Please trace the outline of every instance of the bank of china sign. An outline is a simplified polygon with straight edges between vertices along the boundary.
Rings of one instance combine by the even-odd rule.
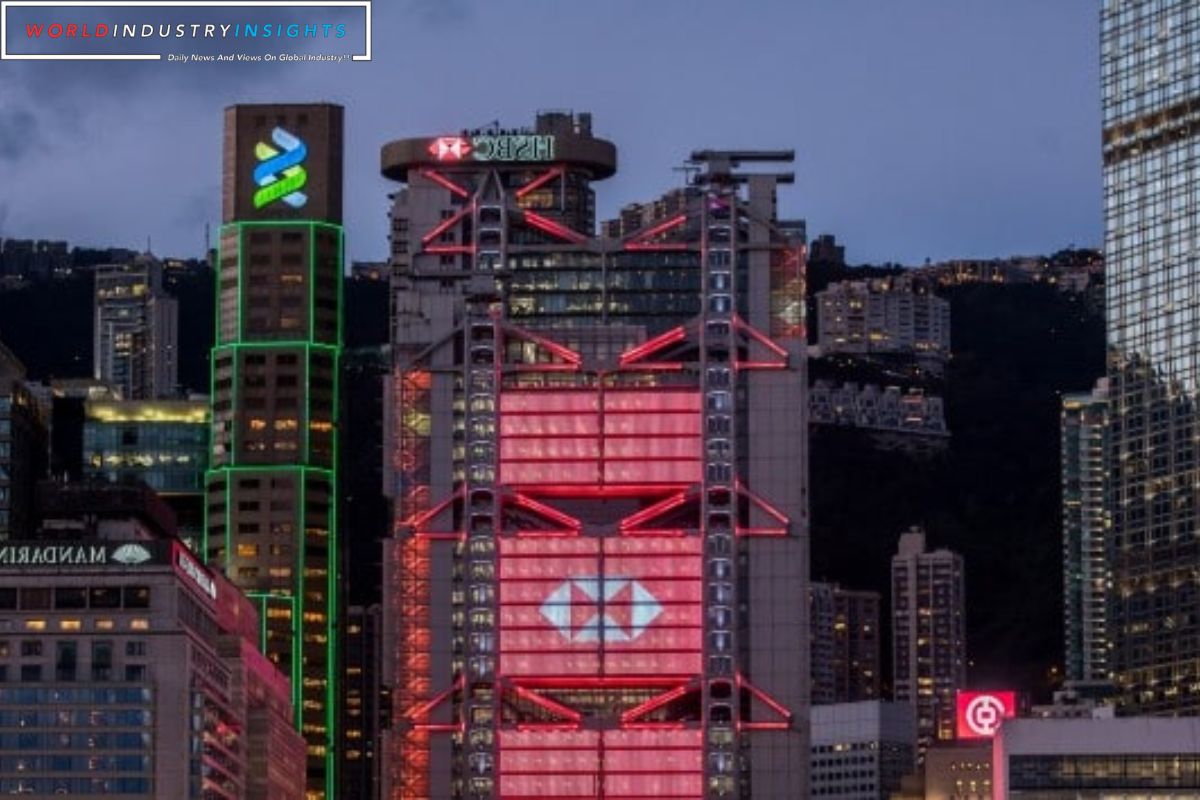
[[[136,543],[128,543],[123,545],[66,543],[40,544],[0,544],[0,566],[100,566],[114,564],[125,566],[135,566],[152,560],[153,555],[147,547]]]

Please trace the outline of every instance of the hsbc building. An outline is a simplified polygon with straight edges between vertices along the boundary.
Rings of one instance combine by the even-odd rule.
[[[691,155],[700,177],[654,203],[627,210],[597,236],[593,183],[616,171],[616,147],[591,133],[591,116],[553,112],[528,129],[472,131],[393,141],[382,149],[382,173],[401,184],[392,206],[393,367],[389,383],[385,473],[396,521],[385,551],[385,654],[394,703],[385,740],[386,798],[793,798],[807,795],[808,719],[806,436],[802,238],[775,215],[777,189],[791,174],[769,172],[771,163],[791,161],[791,152],[705,151]]]

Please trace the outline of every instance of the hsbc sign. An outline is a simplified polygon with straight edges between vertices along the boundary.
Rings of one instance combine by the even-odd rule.
[[[982,692],[958,691],[956,700],[957,739],[975,739],[992,738],[1004,720],[1015,717],[1017,712],[1016,695],[1011,691]]]
[[[555,137],[551,135],[525,134],[514,134],[498,135],[487,135],[439,137],[431,141],[427,149],[430,155],[439,162],[461,162],[465,161],[488,162],[533,162],[552,161],[555,157]]]
[[[627,577],[595,576],[567,579],[553,589],[540,608],[541,615],[567,642],[628,642],[636,640],[662,614],[662,607],[655,596],[639,581]]]

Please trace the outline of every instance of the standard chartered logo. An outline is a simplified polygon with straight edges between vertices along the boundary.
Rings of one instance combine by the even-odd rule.
[[[271,139],[278,148],[260,140],[256,145],[255,154],[260,162],[254,169],[253,177],[258,188],[253,199],[255,208],[260,209],[276,201],[281,201],[293,208],[301,208],[307,203],[307,195],[300,190],[307,184],[307,172],[302,164],[307,156],[307,147],[299,137],[280,127],[274,127]]]

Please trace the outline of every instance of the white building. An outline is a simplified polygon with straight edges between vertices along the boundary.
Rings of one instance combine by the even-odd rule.
[[[1106,719],[1014,719],[1004,722],[993,742],[993,799],[1020,798],[1090,800],[1129,798],[1153,798],[1159,800],[1200,797],[1200,718],[1131,717]]]
[[[912,707],[908,704],[873,700],[869,701],[812,706],[810,717],[811,743],[811,796],[815,798],[840,798],[844,800],[865,800],[886,799],[899,788],[902,778],[914,769],[916,750],[916,725]]]
[[[98,266],[95,273],[94,335],[94,378],[116,385],[124,399],[152,399],[173,396],[178,383],[178,303],[162,290],[162,264],[150,254],[136,257],[130,264]]]
[[[860,281],[845,281],[832,284],[817,294],[817,317],[819,344],[822,355],[839,353],[852,354],[885,353],[913,354],[943,359],[950,357],[950,304],[907,276],[893,276]]]

